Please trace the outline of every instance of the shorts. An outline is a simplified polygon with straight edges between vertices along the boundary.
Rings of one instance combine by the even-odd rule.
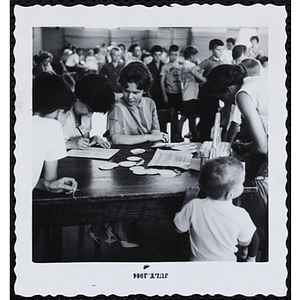
[[[191,99],[193,100],[183,101],[182,104],[182,109],[181,114],[187,117],[191,116],[192,115],[198,115],[199,113],[199,100]]]
[[[170,108],[175,108],[176,111],[181,111],[182,109],[182,94],[177,94],[167,93],[167,96],[169,101],[168,103]]]

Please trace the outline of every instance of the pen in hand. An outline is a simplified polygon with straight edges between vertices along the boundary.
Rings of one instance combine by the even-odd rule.
[[[83,138],[84,138],[84,136],[78,125],[76,127]]]
[[[77,124],[76,127],[77,128],[79,132],[82,137],[82,138],[86,139],[85,138],[81,130]],[[90,140],[88,146],[89,148],[90,146]]]

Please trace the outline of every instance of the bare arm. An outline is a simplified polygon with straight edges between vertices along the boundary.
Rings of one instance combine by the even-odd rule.
[[[165,75],[161,75],[160,80],[161,88],[165,104],[166,103],[168,103],[168,99],[165,88]]]
[[[203,75],[204,70],[200,68],[200,66],[199,65],[195,66],[191,71],[191,74],[197,79],[203,82],[207,81],[206,80],[206,79]]]
[[[244,92],[240,92],[237,96],[237,105],[245,119],[247,123],[248,128],[252,141],[252,142],[247,144],[243,144],[243,148],[247,151],[251,153],[258,154],[267,154],[268,150],[268,139],[264,129],[263,125],[254,105],[248,94]]]
[[[131,145],[152,141],[150,142],[159,141],[167,142],[168,140],[168,135],[158,130],[152,130],[150,134],[140,135],[131,135],[119,134],[115,134],[110,137],[113,144],[118,144]]]
[[[57,169],[58,161],[45,161],[44,163],[44,167],[42,176],[39,180],[36,186],[37,189],[40,189],[49,191],[55,193],[59,193],[65,191],[69,193],[70,193],[77,189],[77,183],[74,178],[65,177],[58,179],[57,178]]]

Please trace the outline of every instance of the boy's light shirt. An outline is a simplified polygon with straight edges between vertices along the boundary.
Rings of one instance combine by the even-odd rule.
[[[234,254],[237,250],[238,239],[242,242],[247,242],[251,240],[256,228],[247,212],[243,208],[232,205],[232,201],[213,200],[209,198],[201,199],[195,198],[182,207],[181,211],[175,215],[174,222],[177,228],[183,232],[190,231],[190,242],[192,252],[196,260],[223,261],[237,261]]]

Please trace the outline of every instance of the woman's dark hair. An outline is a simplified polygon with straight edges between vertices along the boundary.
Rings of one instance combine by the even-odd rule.
[[[247,47],[244,45],[235,45],[232,50],[232,56],[234,60],[236,60],[242,56],[242,54],[245,54],[247,50]]]
[[[41,51],[39,54],[38,58],[38,62],[40,63],[44,61],[46,59],[50,58],[52,62],[53,56],[50,52],[46,51]]]
[[[128,88],[128,83],[134,83],[137,85],[137,89],[142,90],[146,93],[147,92],[148,92],[152,84],[153,80],[152,76],[150,72],[146,66],[143,63],[139,62],[131,62],[123,68],[121,69],[120,76],[118,80],[119,84],[124,88]]]
[[[76,83],[75,90],[75,94],[78,99],[85,104],[94,112],[101,112],[105,113],[111,108],[115,101],[115,96],[110,81],[105,77],[101,75],[95,74],[87,74],[80,80]]]
[[[39,113],[44,116],[57,110],[58,109],[63,109],[65,112],[71,109],[75,102],[76,98],[74,94],[71,90],[67,83],[61,78],[52,72],[43,72],[35,78],[33,82],[33,113]]]
[[[207,81],[201,85],[201,89],[203,93],[208,95],[217,94],[223,94],[227,92],[229,87],[236,84],[240,85],[243,83],[243,79],[248,75],[245,69],[242,65],[234,65],[224,64],[215,67],[208,73],[207,77]]]

